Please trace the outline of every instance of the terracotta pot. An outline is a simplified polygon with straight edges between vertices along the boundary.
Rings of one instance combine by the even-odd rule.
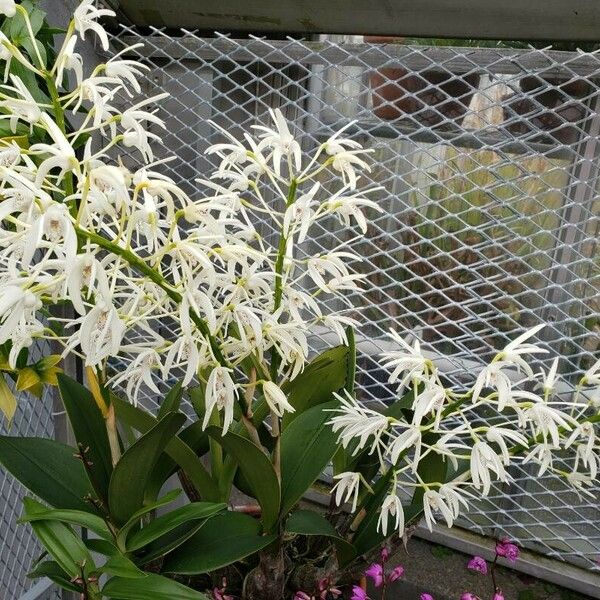
[[[441,71],[428,70],[417,73],[410,73],[406,69],[393,67],[385,67],[369,73],[369,80],[372,93],[373,112],[377,117],[387,120],[392,120],[407,115],[414,115],[420,122],[431,125],[447,120],[456,120],[464,116],[479,82],[479,76],[475,74],[461,76]],[[378,36],[365,36],[365,41],[373,43],[398,43],[403,38],[390,38]]]
[[[517,96],[510,100],[505,110],[505,120],[513,119],[506,129],[512,133],[518,135],[530,135],[535,132],[551,137],[560,143],[568,145],[575,143],[580,136],[580,131],[577,125],[588,115],[589,109],[581,99],[590,94],[592,89],[589,83],[582,79],[577,79],[565,82],[551,78],[536,75],[523,77],[520,81],[520,86],[526,96]]]

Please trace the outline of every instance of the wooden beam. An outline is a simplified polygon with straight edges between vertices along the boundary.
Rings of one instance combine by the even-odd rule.
[[[203,30],[296,33],[339,33],[479,39],[520,39],[600,41],[600,2],[596,0],[345,0],[251,0],[113,0],[110,2],[135,24],[174,28],[198,28]]]

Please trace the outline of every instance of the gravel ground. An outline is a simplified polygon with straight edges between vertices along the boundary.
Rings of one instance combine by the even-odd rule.
[[[493,593],[491,577],[470,571],[466,567],[469,556],[413,537],[408,544],[408,551],[403,551],[390,560],[390,567],[401,563],[405,568],[405,575],[402,581],[390,586],[386,600],[419,600],[420,594],[426,592],[432,595],[435,600],[460,600],[461,594],[467,591],[474,593],[484,600],[492,600]],[[516,572],[498,565],[496,569],[497,582],[504,594],[505,600],[592,600],[585,596]],[[373,600],[379,600],[379,592],[371,589],[369,597]]]

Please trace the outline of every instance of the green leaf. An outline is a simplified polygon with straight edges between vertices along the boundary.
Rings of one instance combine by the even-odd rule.
[[[166,557],[163,566],[163,571],[168,572],[186,574],[194,574],[210,572],[238,561],[264,548],[275,540],[277,536],[273,535],[260,536],[260,523],[248,515],[234,512],[226,512],[211,519],[191,538]]]
[[[177,582],[162,576],[154,574],[146,574],[145,578],[133,578],[114,577],[108,581],[102,590],[102,595],[115,600],[148,600],[150,597],[153,600],[208,600],[207,596]]]
[[[72,578],[80,576],[83,572],[87,573],[94,569],[91,555],[84,543],[69,527],[57,521],[39,520],[41,521],[31,521],[31,526],[39,540],[60,567]],[[23,501],[25,519],[46,510],[45,506],[30,498],[25,497]]]
[[[220,428],[210,427],[207,432],[236,461],[243,476],[262,509],[262,520],[265,531],[270,531],[277,521],[280,507],[281,492],[278,479],[270,460],[261,449],[256,446],[253,442],[229,431],[224,437]]]
[[[40,561],[26,576],[31,579],[46,577],[61,587],[66,590],[81,593],[83,589],[71,582],[69,576],[60,566],[56,561],[48,561]]]
[[[138,564],[146,564],[162,558],[185,542],[194,535],[206,524],[206,520],[191,522],[180,525],[152,542],[136,553],[135,559]]]
[[[92,513],[75,510],[63,509],[47,509],[38,511],[19,520],[19,522],[30,522],[40,520],[58,521],[72,525],[83,527],[92,531],[102,538],[111,541],[113,537],[108,527],[103,519]]]
[[[160,455],[167,444],[180,428],[185,419],[184,415],[170,412],[151,429],[137,440],[122,456],[114,468],[109,485],[108,500],[110,514],[116,523],[124,524],[138,510],[143,506],[146,495],[146,489],[153,469]]]
[[[179,411],[183,393],[182,382],[178,382],[171,388],[159,408],[158,415],[159,419],[165,416],[169,412],[177,412]]]
[[[39,64],[34,44],[30,38],[26,38],[21,41],[21,45],[27,52],[27,53],[31,58],[34,64]],[[36,39],[35,42],[38,51],[43,64],[45,67],[47,64],[47,53],[46,49],[41,41]]]
[[[87,548],[92,552],[106,556],[112,556],[119,553],[118,548],[112,543],[104,539],[98,538],[88,538],[84,540],[84,542]]]
[[[146,573],[138,568],[130,559],[120,553],[116,553],[108,558],[105,564],[98,568],[97,572],[125,578],[138,578],[145,577]]]
[[[125,546],[125,541],[129,532],[134,526],[138,525],[141,518],[148,513],[172,502],[181,494],[181,489],[176,489],[169,492],[157,500],[146,504],[132,515],[128,521],[120,528],[118,536],[118,542],[121,546]]]
[[[282,389],[287,396],[290,404],[297,410],[293,413],[289,412],[285,414],[283,421],[284,429],[309,408],[331,401],[333,393],[341,390],[345,385],[347,379],[349,350],[348,346],[339,346],[327,350],[312,360],[294,380],[283,385]]]
[[[84,499],[93,492],[81,461],[75,457],[73,448],[52,440],[40,438],[0,436],[0,464],[35,495],[54,507],[78,510],[85,512],[97,512]]]
[[[168,444],[165,451],[186,473],[203,499],[207,501],[218,501],[220,497],[218,487],[194,451],[179,437],[175,436]],[[112,395],[110,402],[114,405],[118,418],[144,434],[158,422],[152,415]],[[156,489],[155,483],[152,488]]]
[[[356,553],[355,549],[348,541],[341,537],[330,522],[322,515],[316,512],[308,510],[297,510],[290,515],[286,522],[285,527],[286,532],[310,536],[323,536],[331,538],[337,547],[339,559],[340,563],[347,563],[355,557]]]
[[[6,21],[8,27],[7,34],[15,43],[20,42],[24,39],[30,39],[27,25],[24,16],[18,11],[14,16]],[[20,4],[27,12],[34,37],[39,32],[42,27],[45,17],[45,13],[41,10],[30,0],[25,0]]]
[[[79,383],[64,374],[59,374],[58,383],[62,401],[79,447],[85,450],[85,457],[91,464],[87,469],[90,480],[98,496],[106,502],[109,483],[113,469],[110,447],[105,420],[90,391]]]
[[[185,505],[155,519],[140,530],[131,535],[127,541],[126,547],[128,552],[132,552],[143,547],[180,526],[191,521],[207,519],[227,509],[227,504],[223,504],[198,502]]]
[[[209,446],[208,439],[208,434],[202,429],[203,423],[200,421],[195,421],[180,431],[178,437],[182,441],[191,449],[196,456],[203,456],[208,450]],[[167,445],[167,450],[162,454],[157,463],[153,473],[148,494],[150,497],[157,496],[165,481],[179,469],[179,466],[168,453],[169,447]],[[207,472],[206,477],[210,477]]]
[[[448,465],[443,456],[434,452],[430,452],[420,460],[417,472],[418,476],[425,484],[438,482],[442,483],[446,481]],[[423,508],[423,503],[424,489],[421,487],[417,487],[414,492],[410,507],[410,512],[421,513]],[[432,447],[438,441],[439,435],[430,433],[423,435],[422,442]],[[415,516],[408,515],[409,520]]]
[[[337,449],[336,437],[330,426],[326,424],[331,418],[329,410],[338,407],[338,400],[325,404],[321,404],[309,409],[296,418],[282,433],[281,440],[281,462],[282,466],[281,481],[281,515],[287,514],[317,479],[332,458]]]

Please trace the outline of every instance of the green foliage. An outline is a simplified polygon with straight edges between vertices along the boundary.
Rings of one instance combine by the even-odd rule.
[[[90,510],[90,505],[86,500],[93,491],[81,461],[74,456],[76,449],[52,440],[40,438],[0,436],[0,464],[34,494],[54,507],[86,511]]]
[[[108,495],[109,508],[112,516],[118,524],[123,524],[139,509],[143,506],[146,496],[148,485],[151,480],[153,470],[162,452],[166,446],[180,428],[185,419],[182,414],[168,413],[151,429],[137,440],[123,455],[115,467],[110,480]]]
[[[31,526],[38,539],[62,570],[73,580],[83,574],[87,574],[93,569],[94,565],[91,554],[79,536],[75,535],[71,528],[56,520],[39,519],[41,520],[31,520]],[[28,519],[39,511],[44,512],[46,507],[31,498],[24,498],[23,502],[24,508],[24,519]]]
[[[193,590],[177,582],[159,575],[153,574],[145,574],[143,578],[114,577],[108,581],[102,590],[102,594],[107,597],[116,600],[147,600],[151,598],[154,600],[208,600],[207,596],[199,592]]]
[[[280,506],[281,492],[279,482],[274,469],[267,455],[252,442],[229,431],[224,437],[220,428],[212,427],[208,431],[209,435],[229,453],[236,462],[252,494],[258,501],[262,509],[262,520],[265,531],[270,531],[277,521]]]
[[[285,516],[294,506],[317,479],[325,467],[331,460],[337,449],[337,437],[327,423],[331,418],[331,410],[338,406],[338,401],[334,401],[312,407],[301,414],[283,431],[281,439],[281,462],[282,466],[281,479],[281,514]]]
[[[300,535],[311,536],[323,536],[331,539],[337,548],[338,554],[338,559],[341,564],[348,562],[354,558],[356,554],[355,548],[341,536],[329,521],[321,514],[313,511],[305,510],[298,510],[290,514],[286,522],[285,527],[286,532]]]
[[[71,581],[71,579],[65,571],[60,566],[56,561],[46,560],[37,563],[34,567],[26,576],[33,579],[46,577],[65,590],[81,593],[82,592],[82,588]]]
[[[332,393],[340,391],[345,386],[347,378],[349,357],[353,355],[347,346],[339,346],[325,351],[312,360],[294,380],[282,386],[282,390],[287,394],[289,403],[297,410],[293,413],[285,413],[283,421],[284,428],[290,424],[299,416],[310,408],[333,401]]]
[[[232,512],[226,512],[211,519],[193,536],[166,557],[163,569],[165,572],[191,575],[213,571],[238,561],[264,548],[277,539],[277,535],[260,535],[260,523],[248,515]]]
[[[111,453],[105,421],[91,393],[83,386],[66,375],[59,375],[58,382],[62,401],[81,453],[83,453],[83,463],[85,467],[90,462],[94,469],[86,468],[91,483],[99,498],[106,502],[108,498],[108,488],[113,470]]]
[[[198,457],[196,452],[183,440],[188,440],[199,448],[208,439],[201,429],[201,424],[194,423],[179,435],[172,438],[165,449],[169,459],[163,455],[157,462],[151,478],[148,483],[148,493],[156,494],[164,482],[175,470],[178,465],[189,478],[202,498],[208,501],[219,501],[220,495],[218,487]],[[142,409],[112,395],[111,400],[118,418],[123,422],[144,434],[157,423],[157,419]]]
[[[148,525],[137,531],[127,539],[126,546],[128,552],[133,552],[140,549],[185,524],[195,521],[207,519],[227,509],[226,504],[201,503],[192,503],[174,510],[151,521]]]

